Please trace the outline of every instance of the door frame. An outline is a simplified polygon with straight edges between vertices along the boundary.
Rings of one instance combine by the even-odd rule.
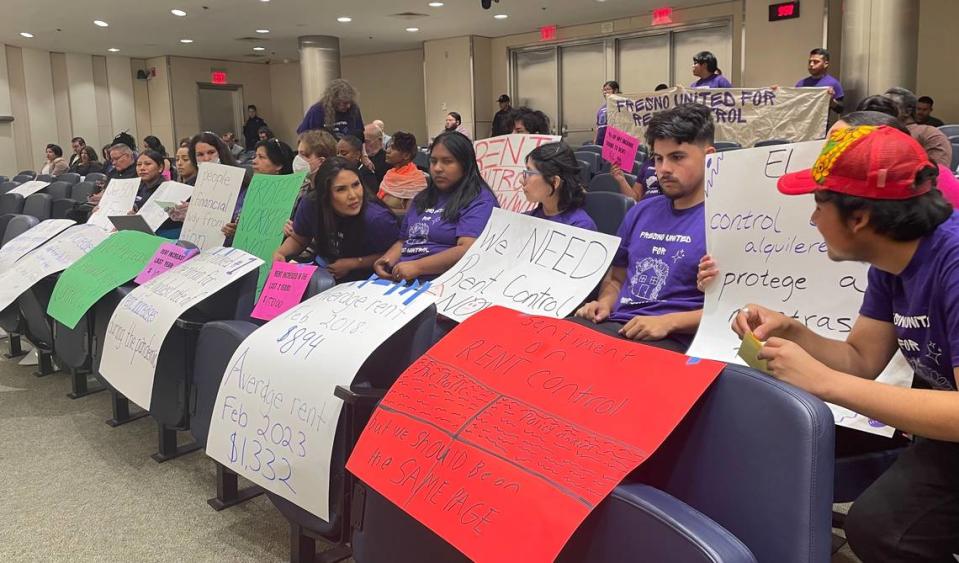
[[[197,82],[196,98],[195,100],[197,109],[198,123],[200,115],[200,89],[213,90],[228,91],[232,92],[234,120],[233,133],[238,139],[242,134],[243,120],[245,108],[243,94],[243,86],[240,84],[215,84],[207,82]],[[221,136],[223,132],[216,132],[217,136]]]

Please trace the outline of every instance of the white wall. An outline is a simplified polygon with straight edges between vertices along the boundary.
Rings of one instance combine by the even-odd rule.
[[[78,132],[78,136],[82,136],[90,146],[99,151],[100,147],[109,140],[101,136],[98,125],[97,112],[90,109],[96,107],[96,91],[93,78],[93,60],[90,56],[69,53],[65,55],[66,62],[66,70],[67,86],[69,90],[70,110],[70,123],[72,130]]]
[[[342,57],[341,65],[343,78],[349,80],[357,90],[364,120],[369,123],[376,119],[383,120],[388,134],[401,130],[414,134],[421,145],[427,142],[427,133],[424,100],[424,52],[420,49],[411,50],[367,55]]]
[[[302,120],[303,116],[303,105],[299,63],[287,63],[268,65],[272,103],[269,108],[260,108],[260,112],[268,122],[275,135],[295,149],[296,129]],[[238,136],[242,139],[242,132],[237,132]]]
[[[0,175],[5,175],[9,177],[19,171],[16,161],[16,151],[13,134],[13,123],[0,123]],[[5,46],[0,43],[0,116],[13,116],[10,92],[10,84]]]
[[[29,163],[21,163],[26,167],[40,168],[45,157],[45,144],[59,141],[54,98],[50,52],[27,48],[21,48],[26,98],[26,103],[30,118],[29,124],[31,143],[31,154]]]
[[[145,134],[139,135],[137,130],[136,115],[134,104],[133,81],[129,57],[105,56],[110,104],[110,113],[114,132],[127,131],[140,142]]]

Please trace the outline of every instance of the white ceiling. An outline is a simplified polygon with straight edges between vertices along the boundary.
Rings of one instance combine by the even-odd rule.
[[[351,55],[417,48],[425,40],[472,34],[493,37],[533,31],[548,23],[563,26],[609,20],[622,17],[649,14],[653,8],[669,5],[676,7],[707,4],[709,0],[505,0],[494,2],[491,10],[482,10],[480,0],[444,0],[445,7],[428,7],[429,0],[207,0],[4,0],[0,25],[0,43],[59,52],[108,54],[108,48],[118,48],[120,55],[140,58],[167,55],[254,61],[298,59],[296,37],[304,35],[334,35],[341,38],[341,54]],[[170,14],[174,7],[188,12],[185,18]],[[95,19],[106,21],[110,27],[102,28],[92,24]],[[335,21],[341,15],[353,18],[349,24]],[[494,20],[493,14],[509,14],[506,20]],[[259,45],[267,48],[258,55],[251,48]],[[34,33],[32,40],[19,36],[20,32]],[[195,40],[188,45],[178,43],[182,37]],[[412,34],[404,29],[417,26],[421,31]],[[407,11],[425,16],[396,16]],[[268,35],[254,32],[258,28],[270,29]]]

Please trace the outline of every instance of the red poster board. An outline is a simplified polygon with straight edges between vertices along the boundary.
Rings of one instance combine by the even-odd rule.
[[[552,561],[590,511],[627,475],[655,451],[724,367],[722,363],[695,359],[605,335],[568,321],[528,315],[494,306],[467,319],[402,374],[375,411],[350,458],[346,468],[475,561]]]

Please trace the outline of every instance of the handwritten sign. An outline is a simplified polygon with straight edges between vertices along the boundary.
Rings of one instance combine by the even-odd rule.
[[[96,210],[90,216],[87,223],[112,232],[114,228],[108,216],[125,215],[132,211],[140,183],[139,177],[129,179],[112,179],[105,189]]]
[[[147,264],[134,280],[136,284],[141,285],[177,266],[197,254],[198,250],[191,248],[185,248],[169,242],[165,242],[158,248],[153,256]]]
[[[620,238],[494,208],[493,213],[480,237],[457,263],[433,283],[431,290],[437,297],[438,313],[460,322],[491,305],[500,305],[523,312],[562,318],[572,312],[599,282],[614,257]]]
[[[856,318],[867,283],[867,266],[857,262],[832,262],[827,255],[827,247],[816,227],[810,224],[809,218],[814,209],[813,197],[784,197],[776,188],[776,180],[786,173],[810,167],[818,156],[823,143],[816,141],[720,153],[707,159],[706,229],[708,250],[717,263],[720,274],[706,290],[703,319],[688,354],[733,363],[745,363],[738,357],[741,341],[730,328],[731,320],[746,303],[759,303],[795,319],[822,336],[843,340],[848,335]],[[830,404],[838,425],[889,436],[894,429]],[[891,384],[910,385],[913,372],[898,353],[878,380]]]
[[[331,456],[336,427],[342,405],[333,393],[336,386],[349,384],[371,353],[390,336],[428,307],[434,301],[423,286],[398,285],[378,279],[338,285],[289,310],[253,333],[236,351],[224,375],[214,411],[206,452],[220,463],[325,520],[329,520],[329,487]]]
[[[0,311],[11,305],[22,294],[44,278],[67,268],[107,238],[107,232],[95,226],[80,225],[72,227],[61,233],[42,246],[26,255],[10,267],[0,272]]]
[[[189,199],[194,191],[194,187],[189,185],[171,181],[167,181],[162,183],[144,204],[140,208],[137,214],[142,216],[153,231],[156,231],[169,217],[167,210],[157,202],[183,202]]]
[[[206,162],[200,164],[194,191],[182,228],[180,239],[192,243],[201,250],[205,250],[221,246],[226,239],[221,230],[223,226],[232,221],[233,214],[242,184],[245,172],[244,168]]]
[[[50,219],[41,222],[9,241],[0,248],[0,272],[4,271],[27,253],[41,245],[76,223],[72,220],[64,219]]]
[[[208,297],[259,266],[261,260],[238,249],[217,247],[138,287],[124,297],[111,317],[103,344],[100,373],[111,385],[140,407],[149,410],[157,361],[164,339],[179,316]]]
[[[602,158],[610,163],[618,165],[621,169],[628,172],[632,170],[640,143],[638,139],[615,127],[607,126],[602,149]]]
[[[693,89],[677,86],[666,90],[626,95],[612,95],[607,100],[607,116],[609,125],[620,129],[642,140],[650,120],[655,113],[686,103],[695,102],[703,104],[711,109],[716,128],[715,140],[736,142],[745,147],[751,147],[758,141],[770,139],[783,139],[795,142],[822,139],[825,135],[829,108],[830,96],[827,89],[798,88],[722,89]]]
[[[257,289],[257,296],[266,282],[270,269],[273,253],[282,242],[284,225],[289,220],[295,203],[306,175],[302,173],[288,175],[255,175],[247,191],[242,211],[237,226],[237,231],[232,245],[264,260],[260,272]]]
[[[6,193],[12,193],[21,195],[25,198],[47,187],[51,183],[43,181],[33,180],[21,184],[8,192]]]
[[[270,321],[299,303],[313,274],[317,270],[317,266],[312,265],[282,262],[274,262],[258,302],[250,317]]]
[[[132,279],[140,271],[162,243],[164,239],[135,231],[121,231],[108,238],[65,270],[58,279],[47,308],[47,314],[72,330],[87,311],[109,292]]]
[[[532,150],[543,144],[560,141],[562,137],[551,135],[510,134],[474,141],[474,147],[478,165],[481,175],[496,195],[501,208],[512,211],[523,212],[530,210],[535,206],[526,199],[520,181],[520,173],[526,169],[526,158]]]
[[[513,561],[552,562],[574,530],[600,501],[626,476],[657,449],[725,366],[715,361],[690,362],[686,356],[607,336],[569,321],[532,316],[494,306],[464,322],[402,374],[375,411],[348,461],[347,469],[476,562]]]

